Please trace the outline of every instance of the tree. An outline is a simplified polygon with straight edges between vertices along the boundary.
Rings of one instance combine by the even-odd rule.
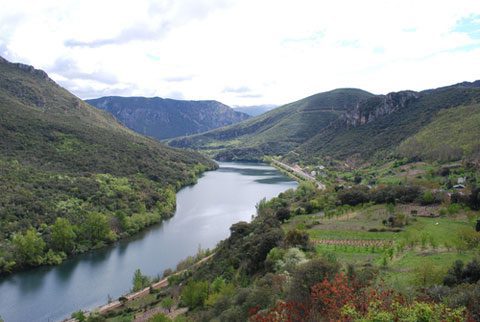
[[[341,204],[347,204],[353,206],[364,203],[369,201],[370,198],[367,187],[363,186],[356,186],[352,188],[344,191],[343,191],[338,194],[338,200],[339,198]]]
[[[317,259],[314,259],[304,264],[298,266],[296,270],[293,272],[289,290],[288,289],[287,299],[295,302],[304,303],[308,303],[310,297],[311,287],[325,279],[330,280],[339,270],[338,264],[330,262],[322,258]]]
[[[80,322],[84,322],[86,319],[86,317],[83,311],[79,310],[80,311],[73,312],[71,315],[71,317],[79,321]]]
[[[172,298],[171,297],[167,297],[161,301],[161,306],[169,312],[171,312],[171,308],[172,308],[174,303]]]
[[[473,209],[474,210],[480,210],[480,187],[474,187],[471,192],[468,202],[469,207]]]
[[[455,261],[452,267],[448,271],[444,279],[444,284],[448,286],[452,286],[464,283],[469,283],[474,284],[480,280],[480,262],[476,259],[474,259],[465,266],[464,263],[460,260]]]
[[[287,232],[284,242],[286,246],[293,247],[298,247],[304,250],[308,248],[309,246],[309,236],[307,232],[301,231],[297,229],[294,229]]]
[[[149,285],[150,283],[150,279],[146,276],[141,273],[140,269],[136,269],[138,270],[135,270],[133,280],[132,279],[133,286],[132,291],[135,292],[143,289]]]
[[[286,207],[283,207],[278,210],[277,210],[275,214],[278,220],[282,222],[283,222],[289,219],[291,215],[290,209]]]
[[[325,279],[321,282],[314,285],[311,290],[311,300],[316,310],[323,314],[321,315],[332,320],[335,320],[343,306],[355,299],[355,290],[349,280],[349,277],[342,273],[334,275],[336,276],[331,280]]]
[[[45,245],[45,243],[34,228],[30,228],[30,229],[26,231],[24,235],[20,234],[15,234],[12,238],[12,243],[14,247],[15,251],[15,255],[17,259],[19,264],[25,264],[35,266],[42,264]]]
[[[82,224],[81,229],[83,238],[93,243],[105,240],[109,234],[110,230],[106,216],[100,213],[93,212],[87,214],[85,220]]]
[[[190,281],[184,288],[182,291],[181,298],[182,303],[183,303],[191,309],[203,306],[205,301],[208,297],[209,293],[209,283],[206,281]]]
[[[70,253],[74,250],[76,235],[74,228],[68,220],[64,218],[58,217],[52,227],[51,233],[52,245],[55,250],[62,251],[66,253]]]

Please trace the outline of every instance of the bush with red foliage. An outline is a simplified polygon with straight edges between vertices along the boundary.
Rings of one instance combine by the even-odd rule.
[[[250,322],[271,322],[324,321],[351,321],[359,319],[364,320],[375,319],[375,316],[389,316],[394,320],[406,317],[418,317],[421,321],[430,316],[436,320],[441,316],[447,321],[459,321],[467,319],[467,313],[463,308],[451,309],[443,304],[435,303],[426,298],[417,298],[414,302],[409,302],[398,292],[382,285],[366,286],[356,282],[355,278],[339,273],[330,279],[326,278],[313,286],[307,303],[301,303],[293,301],[278,302],[276,306],[266,311],[251,310]]]
[[[325,279],[321,282],[313,286],[311,290],[311,300],[312,308],[323,316],[328,319],[333,319],[337,318],[338,314],[341,310],[342,307],[356,299],[356,291],[354,287],[354,283],[350,282],[345,274],[341,273],[335,276],[332,280]]]

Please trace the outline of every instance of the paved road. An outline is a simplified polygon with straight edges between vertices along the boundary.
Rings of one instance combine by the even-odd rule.
[[[324,184],[319,181],[317,181],[315,177],[303,171],[303,170],[292,167],[289,165],[279,161],[275,160],[270,160],[275,164],[282,168],[289,170],[293,172],[297,175],[306,180],[315,182],[316,183],[318,188],[322,190],[326,188]]]

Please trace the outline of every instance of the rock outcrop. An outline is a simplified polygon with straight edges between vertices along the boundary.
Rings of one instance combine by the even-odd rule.
[[[420,93],[412,91],[403,91],[399,92],[395,92],[384,95],[379,95],[358,103],[353,109],[343,114],[340,121],[346,125],[355,127],[361,125],[369,123],[382,116],[390,114],[399,110],[407,106],[410,101],[419,98]]]

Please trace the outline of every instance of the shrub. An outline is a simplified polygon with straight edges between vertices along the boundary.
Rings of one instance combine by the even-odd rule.
[[[293,273],[289,289],[287,292],[287,299],[291,301],[302,303],[307,303],[309,299],[312,286],[326,279],[330,279],[338,272],[339,268],[337,263],[330,262],[322,258],[317,258],[310,261],[297,267]]]
[[[174,302],[172,298],[170,297],[165,297],[161,302],[161,306],[169,312],[173,306]]]
[[[474,259],[465,266],[461,260],[457,260],[449,270],[444,278],[443,283],[448,286],[452,286],[464,283],[470,283],[472,284],[478,282],[480,279],[480,262],[476,259]]]
[[[429,205],[434,203],[435,202],[435,198],[433,194],[430,190],[428,190],[424,192],[422,196],[422,200],[421,201],[422,205]]]
[[[285,237],[284,242],[286,247],[296,247],[300,248],[304,250],[308,249],[309,245],[309,236],[307,232],[301,231],[297,229],[293,229],[293,230],[288,231]]]
[[[278,210],[277,210],[275,214],[278,220],[282,222],[289,219],[291,215],[291,214],[290,210],[286,207],[283,207]]]
[[[86,317],[83,311],[79,310],[80,311],[77,311],[71,314],[71,317],[76,319],[80,322],[84,322],[86,319]]]
[[[208,297],[209,293],[209,283],[206,281],[190,281],[183,289],[181,295],[181,303],[192,309],[203,306],[205,301]]]
[[[474,229],[470,228],[464,228],[460,230],[459,229],[457,236],[457,248],[460,250],[465,250],[474,249],[480,246],[480,233],[476,232]]]
[[[371,199],[368,193],[368,188],[364,186],[357,186],[350,189],[341,191],[338,195],[338,199],[339,199],[341,204],[347,204],[353,206],[367,202]]]
[[[141,269],[136,269],[138,270],[135,270],[133,279],[132,280],[133,288],[132,286],[132,291],[135,292],[143,289],[150,285],[151,282],[148,276],[143,275],[140,270]]]

